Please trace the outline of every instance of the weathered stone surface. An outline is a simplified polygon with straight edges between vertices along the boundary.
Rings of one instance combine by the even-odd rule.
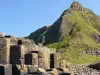
[[[59,52],[55,54],[54,57],[54,64],[55,66],[53,67],[58,68],[60,68],[60,56]]]
[[[58,75],[58,70],[57,69],[53,69],[53,73],[54,75]]]
[[[78,10],[82,10],[81,11],[85,8],[78,2],[73,2],[71,6],[71,8]]]
[[[44,47],[43,49],[45,50],[44,53],[44,59],[45,69],[50,69],[50,52],[48,48]]]
[[[32,53],[32,65],[37,66],[38,66],[38,54],[34,53]]]
[[[22,64],[20,65],[16,65],[18,69],[20,72],[24,72],[25,73],[26,72],[27,74],[28,70],[27,65]]]
[[[12,65],[6,65],[5,68],[5,75],[12,75]]]
[[[44,55],[43,51],[39,51],[38,56],[39,58],[43,58],[44,56]]]
[[[34,44],[31,44],[31,51],[39,51],[38,46]]]
[[[38,72],[38,66],[29,65],[27,66],[28,70],[28,73]]]
[[[5,35],[5,33],[1,32],[0,33],[0,37],[4,37]]]
[[[25,53],[29,53],[31,50],[31,43],[29,39],[21,38],[20,38],[17,40],[22,40],[23,45],[25,46],[25,51],[24,49]]]
[[[16,37],[12,36],[11,36],[10,40],[10,44],[13,45],[17,45],[18,41],[18,39]]]
[[[44,67],[45,63],[44,65],[44,59],[42,58],[38,58],[38,66],[41,68],[46,68]]]
[[[9,64],[9,60],[10,50],[10,39],[2,38],[0,38],[0,64]]]
[[[47,74],[46,70],[42,68],[38,68],[38,71],[45,74],[46,75]]]
[[[38,52],[39,61],[39,65],[43,66],[41,67],[39,68],[50,69],[50,50],[49,52],[48,48],[44,47],[41,47],[39,53]],[[41,65],[44,64],[44,66]]]
[[[60,68],[66,68],[66,60],[62,60],[62,62],[60,62]]]
[[[70,70],[67,68],[63,68],[63,72],[68,73],[70,73]]]

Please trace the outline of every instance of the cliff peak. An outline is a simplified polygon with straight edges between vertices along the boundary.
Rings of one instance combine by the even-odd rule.
[[[81,3],[80,3],[76,1],[75,1],[71,4],[70,8],[76,9],[79,10],[84,9],[84,8]]]

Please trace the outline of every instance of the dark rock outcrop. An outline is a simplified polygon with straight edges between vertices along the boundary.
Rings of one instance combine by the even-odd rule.
[[[33,39],[36,43],[43,41],[41,39],[43,38],[41,37],[42,35],[48,28],[49,27],[45,26],[37,30],[29,35],[29,39]]]
[[[64,37],[71,35],[70,34],[73,30],[76,23],[74,24],[67,20],[68,19],[63,18],[64,15],[71,16],[75,15],[74,14],[70,9],[66,10],[65,10],[58,20],[52,25],[48,27],[46,27],[46,26],[37,30],[29,35],[29,39],[33,39],[36,43],[41,43],[45,45],[46,43],[46,45],[51,43],[55,43],[64,39]],[[74,5],[73,3],[72,6]]]
[[[90,64],[88,67],[93,69],[100,70],[100,62],[95,64]]]

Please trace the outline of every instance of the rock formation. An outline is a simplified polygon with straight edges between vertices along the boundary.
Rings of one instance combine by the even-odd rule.
[[[54,69],[61,68],[67,68],[64,66],[62,67],[60,66],[61,64],[66,65],[64,62],[64,64],[59,62],[60,58],[60,54],[56,52],[54,52],[54,50],[41,45],[37,45],[31,40],[23,38],[10,37],[6,37],[8,36],[5,37],[1,37],[0,40],[0,75],[42,75],[42,73],[46,75],[50,74],[48,73],[49,72],[45,70],[50,70],[52,68],[56,68]],[[54,56],[51,56],[52,55]],[[51,65],[53,66],[50,66]]]

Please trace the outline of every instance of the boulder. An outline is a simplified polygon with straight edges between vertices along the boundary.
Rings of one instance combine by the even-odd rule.
[[[5,35],[5,33],[1,32],[0,33],[0,37],[4,37]]]

